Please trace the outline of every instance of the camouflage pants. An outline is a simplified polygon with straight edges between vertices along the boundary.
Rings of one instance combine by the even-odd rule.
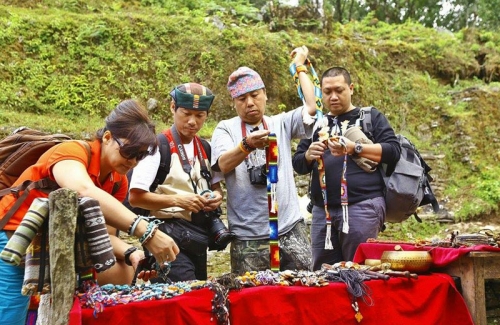
[[[309,239],[305,223],[301,221],[294,226],[291,231],[279,237],[280,257],[280,270],[310,270],[312,265],[311,248]],[[235,274],[241,275],[248,271],[263,271],[270,268],[270,261],[269,240],[238,240],[236,239],[231,242],[230,256],[231,254],[231,272]]]

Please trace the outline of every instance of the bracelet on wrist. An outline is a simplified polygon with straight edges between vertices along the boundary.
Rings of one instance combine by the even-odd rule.
[[[243,137],[243,138],[241,142],[243,146],[246,151],[251,152],[255,150],[257,148],[255,147],[254,147],[248,144],[247,139],[247,137]]]
[[[308,73],[308,70],[306,66],[304,65],[300,65],[296,66],[296,71],[298,75],[301,71],[302,72]]]
[[[138,250],[138,248],[136,247],[129,247],[124,253],[124,261],[127,265],[132,266],[132,264],[130,260],[130,255],[134,252]]]
[[[154,235],[160,224],[163,223],[161,220],[156,219],[156,220],[149,222],[146,230],[139,240],[142,246],[143,245],[144,246]]]
[[[251,151],[247,151],[244,147],[242,142],[240,142],[238,146],[241,151],[247,155],[251,153]]]
[[[141,220],[146,220],[147,222],[149,218],[144,216],[137,216],[132,224],[129,229],[130,230],[128,234],[131,236],[134,236],[135,231],[138,225]]]
[[[160,228],[157,226],[155,227],[154,227],[149,236],[141,243],[143,246],[147,244],[155,235],[157,231]]]
[[[134,225],[139,217],[140,216],[136,216],[130,225],[127,231],[128,234],[131,235],[132,235],[132,230]]]

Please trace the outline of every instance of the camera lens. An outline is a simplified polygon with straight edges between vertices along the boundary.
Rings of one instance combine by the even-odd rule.
[[[211,240],[214,244],[216,249],[219,250],[225,249],[225,248],[234,237],[233,233],[229,231],[225,225],[219,217],[211,217],[209,228],[209,233]]]
[[[222,235],[228,231],[225,225],[221,220],[220,218],[216,217],[212,217],[211,219],[210,230],[210,234],[214,237],[214,241],[217,243]]]

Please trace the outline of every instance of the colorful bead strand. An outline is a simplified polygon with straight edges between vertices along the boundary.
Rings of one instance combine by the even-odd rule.
[[[276,188],[278,180],[278,148],[276,135],[272,133],[268,135],[269,145],[267,152],[267,187],[268,199],[269,215],[270,237],[270,269],[274,272],[279,272],[280,268],[279,246],[278,235],[278,204],[276,194]]]

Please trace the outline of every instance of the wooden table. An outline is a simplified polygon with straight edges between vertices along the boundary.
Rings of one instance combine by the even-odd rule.
[[[490,252],[473,251],[457,259],[457,260],[442,268],[440,270],[452,276],[460,277],[461,280],[462,294],[476,325],[487,325],[485,291],[485,280],[492,279],[500,279],[500,253]]]

